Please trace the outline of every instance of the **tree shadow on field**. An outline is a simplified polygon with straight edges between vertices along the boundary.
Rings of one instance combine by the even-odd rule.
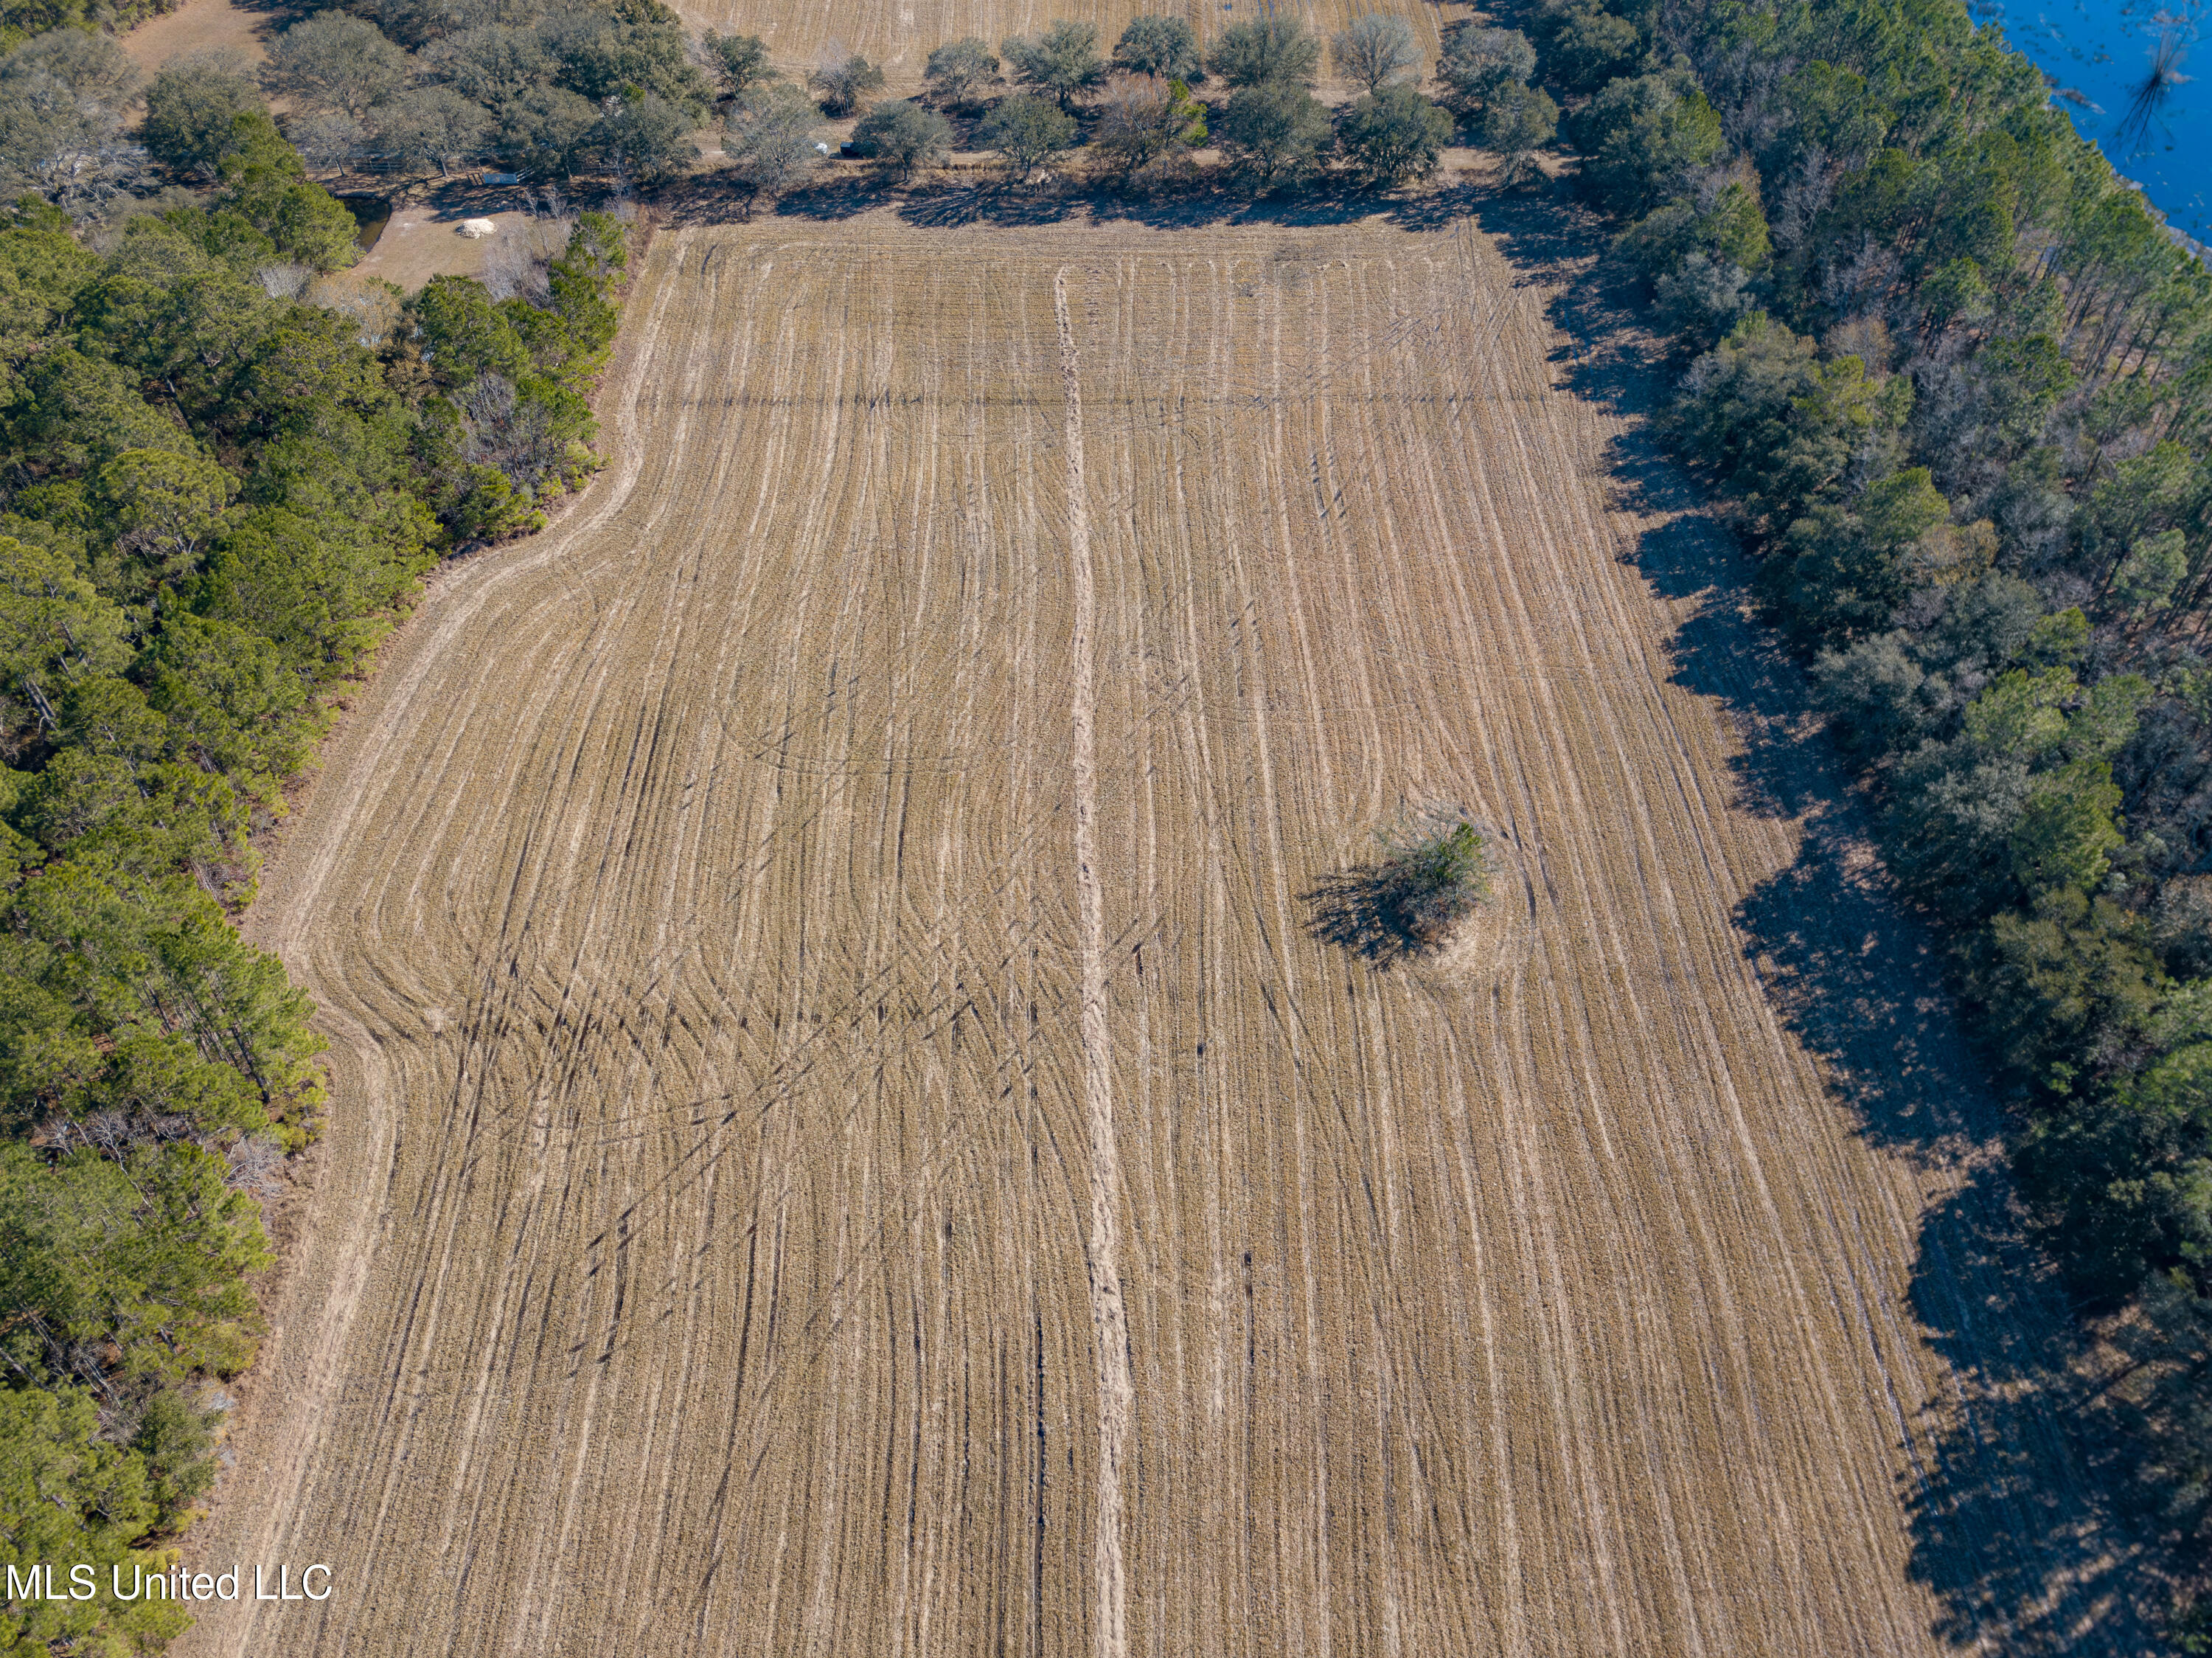
[[[1917,1424],[1929,1449],[1901,1484],[1911,1533],[1913,1575],[1936,1590],[1942,1610],[1934,1632],[1953,1646],[2024,1654],[2141,1653],[2157,1649],[2153,1627],[2161,1587],[2142,1514],[2133,1511],[2119,1423],[2087,1368],[2062,1285],[2022,1224],[2008,1174],[1993,1160],[1923,1217],[1911,1291],[1927,1340],[1950,1365],[1954,1397],[1931,1404]]]
[[[1306,914],[1306,931],[1316,940],[1350,950],[1373,966],[1386,968],[1419,953],[1420,944],[1400,915],[1395,887],[1388,871],[1377,866],[1364,866],[1331,874],[1297,899]]]
[[[2114,1409],[2096,1385],[2083,1332],[2016,1196],[2004,1159],[2005,1116],[1958,1021],[1936,940],[1895,893],[1872,849],[1865,806],[1808,704],[1802,667],[1759,618],[1753,564],[1648,429],[1680,369],[1640,326],[1638,297],[1597,256],[1609,229],[1558,189],[1474,196],[1466,209],[1513,266],[1516,284],[1541,286],[1551,320],[1571,342],[1560,355],[1570,389],[1627,422],[1611,456],[1611,493],[1628,527],[1620,557],[1680,619],[1672,643],[1673,680],[1718,709],[1740,740],[1730,762],[1739,810],[1802,826],[1796,858],[1746,893],[1733,917],[1772,1010],[1820,1067],[1831,1097],[1879,1156],[1907,1161],[1937,1197],[1917,1221],[1908,1320],[1948,1368],[1923,1398],[1910,1395],[1912,1370],[1892,1375],[1893,1405],[1905,1426],[1893,1448],[1899,1503],[1911,1538],[1911,1570],[1939,1607],[1930,1632],[1954,1650],[2136,1654],[2155,1646],[2148,1619],[2161,1594],[2150,1522],[2120,1453]]]
[[[1319,180],[1305,189],[1258,195],[1226,180],[1208,180],[1189,188],[1142,192],[1103,187],[1094,190],[1088,199],[1092,218],[1102,224],[1120,222],[1159,229],[1250,226],[1322,227],[1350,223],[1382,211],[1386,202],[1341,178]]]
[[[854,217],[885,202],[886,188],[872,176],[846,174],[779,198],[775,208],[776,215],[837,222]]]
[[[932,229],[983,223],[1000,228],[1028,228],[1062,223],[1073,216],[1081,198],[1069,192],[1044,187],[1033,187],[994,177],[990,180],[925,186],[909,191],[901,200],[897,215],[905,222]]]
[[[2052,1263],[2037,1245],[2004,1162],[2003,1119],[1956,1017],[1933,937],[1899,902],[1866,842],[1853,803],[1835,786],[1803,790],[1805,836],[1795,862],[1751,890],[1735,915],[1771,1006],[1822,1068],[1832,1098],[1850,1112],[1858,1132],[1881,1152],[1917,1163],[1946,1193],[1919,1217],[1909,1297],[1919,1332],[1948,1369],[1929,1398],[1898,1399],[1909,1419],[1897,1477],[1911,1539],[1911,1570],[1939,1601],[1934,1633],[1961,1651],[2136,1654],[2153,1649],[2148,1617],[2160,1592],[2138,1493],[2130,1489],[2111,1411],[2094,1382],[2085,1342]],[[1806,771],[1833,770],[1822,739],[1812,733],[1767,743],[1797,752]]]
[[[711,174],[685,182],[684,188],[663,191],[659,204],[666,224],[672,229],[751,222],[756,216],[757,204],[748,191],[740,188],[727,178]]]

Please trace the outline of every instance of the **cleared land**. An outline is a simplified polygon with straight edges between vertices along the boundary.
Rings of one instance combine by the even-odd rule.
[[[519,189],[463,186],[430,192],[426,200],[401,199],[374,246],[363,254],[349,273],[356,279],[381,279],[411,293],[439,274],[481,277],[496,238],[473,240],[459,235],[459,224],[469,218],[490,218],[498,228],[495,235],[511,238],[526,233],[529,214],[511,204],[521,195]]]
[[[187,0],[175,9],[149,19],[118,37],[120,44],[143,72],[150,74],[173,58],[189,52],[231,51],[256,65],[266,60],[265,34],[282,23],[283,18],[268,11],[246,9],[229,0]]]
[[[205,1555],[335,1564],[328,1604],[216,1610],[187,1651],[268,1653],[1919,1655],[1972,1586],[2053,1570],[2075,1494],[2054,1425],[2031,1399],[2006,1429],[2043,1472],[1916,1533],[1966,1387],[1922,1320],[1954,1321],[1993,1352],[2025,1342],[2014,1265],[1923,1224],[1966,1180],[1972,1127],[1921,971],[1846,904],[1802,905],[1887,1066],[1847,1080],[1896,1132],[1868,1132],[1779,1013],[1738,905],[1787,906],[1803,824],[1743,799],[1743,741],[1721,706],[1758,702],[1747,627],[1697,595],[1664,600],[1616,555],[1653,525],[1607,505],[1614,418],[1556,385],[1544,302],[1473,229],[916,230],[876,216],[663,234],[641,273],[609,405],[613,470],[556,532],[453,570],[353,710],[254,917],[323,1005],[337,1070],[325,1166]],[[1501,900],[1450,968],[1386,966],[1329,941],[1328,889],[1406,800],[1457,800],[1502,832]],[[1707,682],[1679,682],[1680,629],[1701,630]]]

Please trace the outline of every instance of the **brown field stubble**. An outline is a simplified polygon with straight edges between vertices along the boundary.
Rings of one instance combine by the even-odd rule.
[[[1956,1388],[1909,1299],[1920,1216],[1959,1176],[1862,1137],[1770,1002],[1731,911],[1797,855],[1800,826],[1736,803],[1729,723],[1673,675],[1674,604],[1614,555],[1638,524],[1606,504],[1613,417],[1553,385],[1542,301],[1474,229],[921,231],[871,219],[662,234],[633,296],[607,436],[618,463],[556,531],[454,570],[359,700],[255,911],[337,1039],[329,1166],[205,1547],[225,1558],[332,1562],[338,1592],[324,1606],[217,1609],[188,1639],[192,1654],[1837,1655],[1942,1651],[1926,1576],[1964,1582],[2003,1540],[1957,1525],[1917,1576],[1905,1513]],[[1378,966],[1313,935],[1301,897],[1370,850],[1370,831],[1409,801],[1455,801],[1499,832],[1501,899],[1454,970]],[[1961,1256],[1942,1292],[1982,1307],[2001,1264]]]

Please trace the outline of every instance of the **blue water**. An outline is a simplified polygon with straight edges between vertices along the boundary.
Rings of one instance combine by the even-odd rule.
[[[2085,137],[2097,143],[2120,174],[2136,182],[2173,225],[2199,239],[2212,240],[2212,21],[2207,0],[1968,0],[1977,23],[2000,26],[2009,46],[2026,55],[2056,82],[2054,101]],[[2185,49],[2178,81],[2154,116],[2135,138],[2122,130],[2136,89],[2147,76],[2161,34],[2170,29]]]

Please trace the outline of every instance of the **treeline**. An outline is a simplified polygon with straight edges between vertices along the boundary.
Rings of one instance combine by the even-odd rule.
[[[1524,37],[1465,21],[1450,27],[1434,70],[1439,98],[1423,93],[1431,69],[1404,18],[1370,13],[1324,42],[1294,18],[1272,15],[1226,26],[1205,50],[1188,21],[1163,15],[1133,19],[1109,54],[1094,24],[1064,20],[997,46],[974,36],[939,45],[927,58],[922,97],[872,102],[885,82],[880,68],[833,45],[802,82],[781,76],[757,37],[705,35],[702,44],[725,101],[728,174],[756,205],[799,188],[822,161],[819,117],[859,118],[852,147],[901,180],[945,159],[955,144],[954,117],[972,119],[972,140],[1000,155],[1010,181],[1029,181],[1085,149],[1090,175],[1121,189],[1146,191],[1206,183],[1196,158],[1208,146],[1224,158],[1219,181],[1254,194],[1299,192],[1333,175],[1362,188],[1386,188],[1429,175],[1462,128],[1504,156],[1509,180],[1532,174],[1534,152],[1555,137],[1558,110],[1548,95],[1526,83],[1535,60]],[[1359,91],[1350,103],[1332,110],[1313,94],[1326,61]]]
[[[74,26],[46,28],[0,58],[0,191],[36,190],[75,212],[99,211],[171,174],[212,181],[231,146],[234,122],[283,101],[283,137],[316,168],[432,171],[492,161],[540,186],[601,178],[620,191],[665,184],[696,166],[696,130],[718,119],[731,178],[756,204],[801,187],[831,150],[822,122],[859,118],[852,145],[900,180],[945,158],[957,135],[1001,155],[1010,181],[1027,181],[1084,155],[1083,171],[1117,188],[1144,191],[1217,183],[1251,193],[1291,193],[1328,180],[1379,190],[1429,175],[1455,137],[1498,152],[1509,183],[1534,175],[1535,154],[1556,136],[1558,107],[1528,81],[1535,58],[1525,36],[1466,21],[1450,26],[1431,65],[1402,17],[1368,14],[1326,41],[1286,16],[1231,23],[1206,46],[1181,18],[1142,15],[1106,51],[1093,24],[1059,21],[1034,36],[948,41],[931,52],[921,96],[880,101],[882,69],[833,45],[804,76],[780,71],[756,36],[690,35],[661,0],[426,5],[420,0],[352,0],[295,20],[269,40],[267,64],[255,70],[234,54],[193,54],[166,64],[145,85],[110,38]],[[1313,94],[1326,66],[1359,91],[1334,109]],[[1201,149],[1219,153],[1218,169],[1199,168]]]
[[[2199,1606],[2212,1515],[2212,671],[2204,644],[2212,599],[2212,278],[2050,103],[2042,76],[1953,0],[1541,1],[1525,18],[1544,66],[1568,98],[1583,188],[1624,223],[1615,245],[1686,360],[1668,425],[1682,452],[1709,474],[1759,561],[1761,592],[1803,655],[1843,749],[1876,788],[1881,850],[1902,890],[1948,934],[1956,979],[2016,1118],[2019,1182],[2079,1300],[2118,1354],[2107,1396],[2184,1577],[2172,1609],[2175,1639],[2200,1650],[2212,1628]]]
[[[317,10],[270,37],[267,63],[257,69],[235,52],[198,52],[169,62],[144,83],[110,37],[35,7],[9,7],[0,45],[0,189],[38,191],[77,211],[144,192],[163,167],[206,182],[228,153],[234,119],[284,101],[283,137],[317,169],[374,165],[385,171],[442,172],[459,159],[495,160],[544,182],[591,174],[624,185],[656,183],[697,160],[686,135],[708,118],[713,90],[675,14],[656,0],[550,6],[527,0],[474,9],[406,3]]]
[[[99,29],[122,30],[176,9],[176,0],[10,0],[0,8],[0,52],[10,51],[33,35],[64,27],[88,32]]]
[[[541,226],[552,256],[512,268],[509,296],[443,277],[414,296],[333,274],[354,258],[351,216],[315,185],[265,113],[232,113],[205,168],[82,223],[34,195],[0,211],[0,1564],[95,1562],[95,1600],[0,1604],[0,1647],[114,1653],[157,1644],[183,1623],[173,1605],[111,1602],[106,1567],[174,1536],[210,1485],[224,1379],[252,1361],[260,1329],[247,1277],[271,1259],[258,1198],[280,1188],[283,1158],[313,1136],[324,1099],[308,1002],[231,923],[254,890],[253,833],[284,814],[286,785],[310,760],[339,687],[357,674],[444,552],[538,524],[541,503],[592,468],[586,393],[612,346],[626,229],[600,214]],[[112,45],[72,31],[18,48],[53,61]]]

